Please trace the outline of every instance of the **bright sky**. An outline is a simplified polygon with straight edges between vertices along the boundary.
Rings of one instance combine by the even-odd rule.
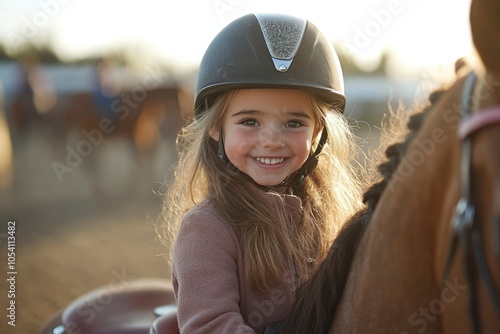
[[[312,21],[334,42],[350,52],[362,63],[368,63],[379,56],[384,49],[391,49],[403,70],[423,65],[451,64],[456,59],[471,52],[471,42],[468,18],[470,0],[265,0],[141,0],[137,1],[109,0],[0,0],[0,41],[12,48],[24,41],[37,41],[49,38],[61,55],[72,58],[79,58],[133,43],[137,58],[151,59],[152,55],[178,62],[179,67],[196,65],[213,37],[227,24],[235,18],[251,12],[281,12],[306,18]]]

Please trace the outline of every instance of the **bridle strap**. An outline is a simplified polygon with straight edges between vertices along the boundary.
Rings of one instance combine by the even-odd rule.
[[[485,286],[496,310],[500,313],[500,299],[493,282],[487,264],[481,232],[475,221],[475,207],[472,200],[471,187],[472,172],[471,168],[472,158],[472,134],[487,126],[500,123],[500,107],[496,107],[472,114],[472,100],[475,83],[477,77],[473,70],[465,80],[461,103],[461,110],[462,122],[456,134],[462,139],[461,182],[462,193],[451,222],[452,226],[452,235],[448,250],[443,276],[443,283],[448,276],[459,241],[462,246],[466,278],[468,282],[469,311],[471,316],[473,333],[477,334],[481,333],[480,318],[478,303],[478,296],[476,280],[476,274],[474,268],[474,260],[476,265],[477,271]]]
[[[471,182],[470,178],[471,176],[472,148],[472,142],[469,137],[461,138],[463,142],[462,145],[462,152],[461,157],[462,161],[461,166],[461,176],[462,198],[470,202],[471,197],[471,191],[470,186]],[[473,70],[468,76],[465,81],[461,101],[461,112],[460,112],[462,120],[461,127],[465,119],[466,120],[472,118],[472,110],[473,100],[472,102],[473,93],[477,77],[476,73]]]
[[[471,190],[470,185],[471,167],[472,145],[470,138],[466,138],[462,143],[461,166],[461,197],[458,202],[451,222],[452,234],[447,254],[442,281],[442,285],[447,278],[457,250],[458,243],[460,243],[463,249],[463,257],[466,277],[469,287],[468,292],[469,306],[469,310],[472,321],[473,334],[477,334],[481,333],[479,317],[475,276],[471,259],[469,236],[469,232],[473,226],[475,214],[475,208],[471,200]],[[471,98],[477,77],[475,73],[471,72],[465,81],[461,101],[461,116],[463,120],[471,116],[472,103]]]
[[[458,136],[463,140],[469,137],[473,134],[479,130],[483,128],[491,125],[500,123],[500,106],[495,106],[469,116],[463,120],[458,130]]]

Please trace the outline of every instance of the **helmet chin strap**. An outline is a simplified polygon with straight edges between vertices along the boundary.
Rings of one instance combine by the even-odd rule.
[[[278,188],[289,187],[292,193],[301,186],[306,176],[310,174],[318,164],[318,157],[322,150],[325,143],[326,143],[328,136],[326,129],[325,128],[322,132],[318,145],[315,151],[305,162],[290,181],[290,177],[285,178],[282,182],[275,186],[269,187],[270,188]],[[222,128],[219,133],[218,150],[218,154],[219,158],[225,162],[229,167],[233,171],[238,170],[230,161],[225,153],[224,144],[222,133]]]

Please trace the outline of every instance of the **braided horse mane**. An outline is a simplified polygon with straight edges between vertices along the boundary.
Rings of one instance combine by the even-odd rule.
[[[429,100],[425,106],[409,117],[406,127],[402,126],[398,128],[392,126],[392,131],[406,131],[406,136],[403,141],[388,146],[381,140],[381,147],[388,147],[385,151],[385,161],[377,165],[377,170],[380,175],[378,180],[372,183],[363,195],[364,207],[350,218],[341,229],[324,260],[313,277],[298,290],[296,301],[281,329],[281,333],[328,333],[332,324],[334,315],[341,299],[358,245],[369,223],[380,198],[395,171],[400,163],[407,148],[420,128],[427,113],[437,101],[445,90],[443,87],[429,94]]]

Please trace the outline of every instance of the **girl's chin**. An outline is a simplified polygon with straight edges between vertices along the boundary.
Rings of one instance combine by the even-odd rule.
[[[260,180],[253,178],[254,182],[260,186],[265,187],[275,187],[279,185],[283,182],[284,179],[278,180]]]

